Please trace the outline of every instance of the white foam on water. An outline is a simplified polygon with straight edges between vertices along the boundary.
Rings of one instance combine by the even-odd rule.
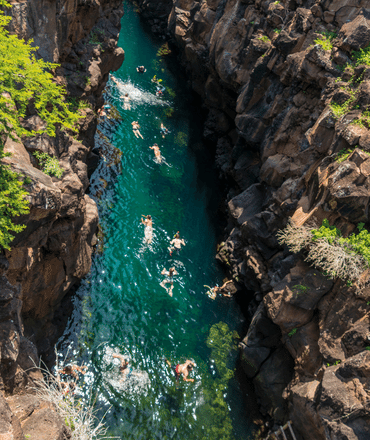
[[[165,106],[169,106],[171,103],[162,99],[154,94],[139,88],[129,80],[124,82],[112,75],[111,74],[112,84],[117,91],[123,96],[127,93],[131,100],[131,105],[146,105]],[[122,103],[123,106],[123,100]]]

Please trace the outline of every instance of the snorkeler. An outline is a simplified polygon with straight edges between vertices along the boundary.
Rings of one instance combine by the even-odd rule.
[[[142,65],[143,66],[139,66],[136,68],[137,72],[141,73],[145,73],[146,72],[146,68]]]
[[[169,131],[166,127],[165,128],[163,123],[162,122],[161,124],[160,133],[161,133],[163,140],[168,133],[169,135]]]
[[[184,364],[177,364],[176,366],[172,366],[170,362],[166,359],[165,360],[166,362],[173,371],[174,371],[177,382],[181,376],[182,375],[183,376],[183,380],[187,382],[194,382],[194,379],[190,378],[188,378],[189,373],[191,372],[193,368],[193,367],[197,365],[192,361],[190,360],[186,360]]]
[[[224,297],[230,297],[233,295],[229,292],[231,291],[225,292],[223,290],[226,286],[228,284],[232,282],[232,280],[228,280],[230,281],[227,281],[220,287],[216,285],[215,287],[211,287],[206,285],[204,285],[205,288],[206,286],[209,290],[206,292],[209,297],[214,300],[216,298],[217,294],[217,293],[221,293]]]
[[[181,248],[181,246],[185,246],[185,242],[184,239],[180,239],[180,235],[178,230],[174,237],[170,242],[171,247],[170,245],[168,248],[171,256],[173,254],[171,253],[175,250],[179,251]]]
[[[144,232],[146,242],[149,244],[152,242],[153,236],[153,224],[152,220],[151,215],[142,215],[141,222],[145,227]]]
[[[140,125],[139,125],[138,121],[134,121],[130,124],[132,125],[132,129],[134,134],[137,138],[142,137],[140,138],[144,139],[142,135],[139,130],[140,129]]]
[[[161,275],[165,275],[166,277],[160,284],[160,286],[164,288],[171,297],[173,296],[173,281],[174,281],[173,277],[177,275],[178,275],[178,273],[175,269],[174,267],[170,267],[168,272],[165,268],[164,268],[161,273]],[[170,283],[170,287],[168,289],[165,285],[169,283]]]
[[[157,85],[156,88],[156,96],[162,96],[164,91],[167,89],[163,86]]]
[[[155,143],[153,146],[149,147],[150,149],[154,150],[155,158],[156,159],[158,163],[162,163],[163,159],[163,157],[161,155],[160,148],[159,150],[158,144]]]

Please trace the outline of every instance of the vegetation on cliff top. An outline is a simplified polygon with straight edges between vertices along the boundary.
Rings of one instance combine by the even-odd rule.
[[[281,244],[286,244],[291,252],[296,253],[306,249],[307,253],[305,260],[323,271],[329,276],[333,278],[339,278],[350,283],[354,282],[358,282],[362,274],[370,265],[370,233],[365,229],[363,223],[358,224],[359,233],[354,233],[347,237],[343,237],[341,231],[336,227],[330,225],[327,219],[324,219],[321,226],[317,228],[304,225],[298,226],[291,220],[284,230],[278,232],[278,239]]]
[[[0,142],[0,160],[6,156],[3,143],[8,136],[13,139],[24,136],[33,136],[44,132],[53,137],[58,126],[63,126],[68,129],[72,129],[80,116],[77,112],[71,112],[64,98],[65,90],[53,81],[53,76],[51,72],[57,65],[36,58],[35,53],[37,48],[31,46],[32,40],[26,42],[11,34],[5,29],[11,19],[0,10],[0,134],[2,138]],[[23,187],[23,177],[18,173],[11,171],[8,165],[0,163],[0,247],[10,249],[9,244],[14,238],[13,234],[21,231],[26,226],[13,224],[12,218],[29,213],[28,202],[25,197],[27,193]],[[36,131],[28,130],[23,126],[23,121],[29,110],[37,113],[45,123],[45,127]],[[0,7],[7,8],[11,6],[4,0],[0,0]]]

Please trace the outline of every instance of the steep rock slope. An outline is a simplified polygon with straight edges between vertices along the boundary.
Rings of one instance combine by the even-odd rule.
[[[346,286],[339,281],[329,280],[318,271],[302,261],[304,255],[293,255],[279,245],[275,234],[286,225],[290,216],[298,226],[310,221],[319,224],[325,218],[349,235],[360,221],[368,224],[370,143],[368,114],[370,67],[356,60],[356,53],[370,44],[370,10],[366,1],[294,0],[271,1],[251,0],[176,0],[169,15],[167,31],[179,48],[194,89],[203,99],[209,110],[204,133],[205,138],[216,145],[216,158],[222,177],[230,188],[227,201],[230,221],[226,240],[221,244],[218,257],[231,271],[236,287],[255,291],[255,314],[247,336],[241,344],[242,361],[247,376],[253,380],[262,411],[280,423],[291,418],[298,436],[304,439],[356,439],[369,437],[370,290]],[[150,1],[139,2],[148,20]],[[153,16],[148,21],[155,24]]]
[[[77,137],[65,131],[58,131],[54,138],[44,135],[17,141],[6,140],[5,151],[13,154],[4,160],[16,171],[29,178],[30,183],[26,187],[30,204],[30,214],[16,220],[27,226],[12,243],[12,250],[0,253],[0,408],[0,438],[24,439],[24,433],[32,438],[61,439],[69,437],[70,433],[57,415],[52,412],[48,406],[31,395],[24,394],[34,379],[41,376],[31,368],[38,363],[39,355],[49,352],[60,330],[54,316],[66,294],[90,269],[92,249],[96,239],[95,234],[98,222],[98,214],[96,205],[86,192],[89,185],[89,167],[98,157],[92,153],[96,123],[95,109],[102,104],[102,93],[110,71],[118,69],[124,59],[124,52],[117,44],[123,10],[121,2],[116,0],[105,0],[98,2],[91,0],[80,2],[65,1],[61,2],[50,1],[13,2],[9,12],[13,18],[10,24],[10,31],[27,40],[31,38],[39,48],[37,54],[45,60],[60,63],[56,71],[56,80],[67,88],[70,101],[74,104],[82,99],[84,103]],[[35,151],[45,152],[57,158],[64,171],[61,178],[51,177],[42,172],[34,155]],[[28,129],[39,128],[43,123],[30,107],[29,117],[23,122]]]

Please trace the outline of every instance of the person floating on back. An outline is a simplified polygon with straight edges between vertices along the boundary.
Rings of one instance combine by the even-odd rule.
[[[157,162],[161,164],[163,161],[163,157],[161,155],[160,148],[159,150],[158,144],[155,143],[153,146],[149,147],[150,149],[154,150],[155,158]]]
[[[137,72],[141,73],[145,73],[146,72],[146,68],[142,65],[140,66],[139,66],[136,68]]]
[[[166,359],[165,360],[166,362],[173,371],[174,371],[177,382],[181,376],[182,375],[183,376],[183,380],[187,382],[194,382],[194,379],[190,378],[188,378],[189,373],[193,370],[193,367],[197,365],[192,361],[190,360],[186,360],[184,364],[177,364],[176,366],[172,366],[170,362]]]
[[[124,110],[131,110],[131,105],[130,103],[131,99],[128,94],[127,92],[123,98],[124,103],[123,106]]]
[[[185,246],[185,242],[184,239],[180,239],[180,235],[178,230],[174,237],[170,242],[171,247],[170,245],[168,248],[171,256],[172,254],[172,252],[176,250],[177,251],[181,250],[181,246]]]
[[[146,243],[151,244],[151,243],[153,239],[153,224],[152,220],[151,215],[142,215],[141,222],[145,227],[144,232],[145,239]]]
[[[175,267],[171,267],[168,271],[164,268],[161,273],[161,275],[165,275],[166,277],[160,284],[160,286],[164,288],[171,297],[173,296],[173,286],[174,276],[178,275],[178,273],[175,269]],[[170,283],[170,288],[166,287],[166,284]]]
[[[138,121],[134,121],[130,124],[132,125],[132,129],[134,134],[137,138],[141,137],[143,140],[143,137],[139,130],[140,129],[140,125],[139,125]]]

